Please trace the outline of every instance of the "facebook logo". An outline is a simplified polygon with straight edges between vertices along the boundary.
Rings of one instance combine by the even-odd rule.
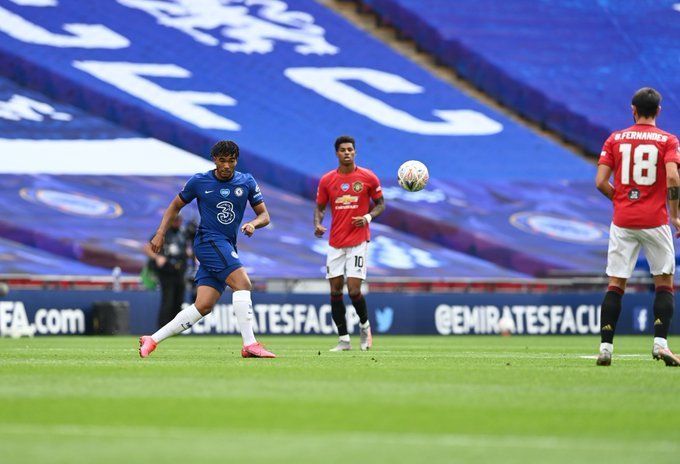
[[[633,310],[633,331],[642,333],[646,332],[648,324],[648,309],[645,307],[635,307]]]

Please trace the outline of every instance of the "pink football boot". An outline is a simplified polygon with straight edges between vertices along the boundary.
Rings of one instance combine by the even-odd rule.
[[[360,327],[360,350],[365,351],[371,349],[372,345],[372,335],[370,326],[366,327],[367,328]]]
[[[266,350],[264,346],[258,342],[253,343],[253,344],[243,347],[241,351],[242,358],[248,358],[252,357],[257,358],[276,358],[276,355]]]
[[[145,358],[149,356],[156,348],[157,344],[151,336],[142,336],[139,340],[139,354],[141,358]]]

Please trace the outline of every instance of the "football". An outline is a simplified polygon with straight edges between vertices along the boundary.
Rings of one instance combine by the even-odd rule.
[[[422,162],[415,160],[410,160],[405,162],[399,167],[397,176],[399,185],[406,190],[412,192],[420,191],[426,186],[429,179],[429,173],[427,167]]]
[[[516,331],[515,322],[511,317],[505,316],[499,319],[498,324],[498,328],[501,335],[505,336],[509,336]]]

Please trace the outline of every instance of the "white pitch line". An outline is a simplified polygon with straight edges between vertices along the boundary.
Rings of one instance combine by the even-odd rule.
[[[673,453],[680,452],[680,444],[667,440],[610,440],[590,439],[583,437],[563,437],[553,436],[434,434],[427,434],[390,432],[380,433],[354,432],[323,432],[312,435],[305,431],[293,432],[286,430],[268,430],[267,434],[271,444],[273,440],[289,441],[292,437],[302,439],[308,444],[314,441],[323,443],[329,439],[351,443],[371,445],[381,443],[389,445],[432,446],[482,448],[507,448],[553,450],[575,450],[620,451],[624,449],[639,451],[642,445],[647,450]],[[184,440],[196,433],[205,439],[211,435],[222,438],[225,432],[212,429],[169,427],[109,426],[87,425],[52,425],[0,424],[0,435],[29,435],[33,436],[52,435],[101,438],[106,439],[118,438],[139,440],[140,439]],[[252,433],[244,434],[237,431],[229,430],[230,439],[236,439],[241,435],[243,440],[253,439]]]
[[[373,357],[380,361],[393,361],[401,359],[422,359],[429,360],[446,358],[447,359],[489,359],[510,360],[514,359],[529,360],[553,359],[557,360],[584,359],[597,359],[597,355],[573,354],[530,354],[509,352],[505,353],[448,353],[410,354],[394,351],[374,351],[363,353],[359,351],[340,353],[329,353],[323,350],[319,356],[317,351],[313,352],[298,350],[290,350],[279,357],[283,359],[305,359],[322,358],[326,360],[358,359],[363,357],[369,360]],[[43,365],[74,364],[81,365],[83,361],[79,359],[59,359],[23,358],[21,359],[5,359],[2,364],[9,365],[38,364]],[[87,363],[93,365],[117,365],[121,362],[139,362],[136,358],[122,360],[118,358],[111,358],[99,360],[88,360]],[[613,354],[616,359],[643,359],[652,357],[644,354]],[[172,353],[182,353],[186,350],[176,349],[168,349],[163,352]],[[179,362],[183,364],[193,364],[193,360],[180,361],[174,358],[173,362]],[[126,351],[137,353],[131,349]],[[224,361],[229,361],[228,356]]]

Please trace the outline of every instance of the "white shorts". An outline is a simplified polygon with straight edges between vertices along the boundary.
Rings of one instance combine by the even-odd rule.
[[[610,229],[608,256],[606,272],[609,277],[630,278],[635,266],[641,246],[643,248],[653,276],[664,274],[674,274],[675,268],[675,254],[672,234],[669,224],[649,229],[631,229],[618,227],[612,223]]]
[[[330,247],[327,255],[326,270],[326,279],[346,275],[346,277],[351,277],[365,280],[367,273],[367,259],[368,242],[364,242],[354,247],[338,248]]]

